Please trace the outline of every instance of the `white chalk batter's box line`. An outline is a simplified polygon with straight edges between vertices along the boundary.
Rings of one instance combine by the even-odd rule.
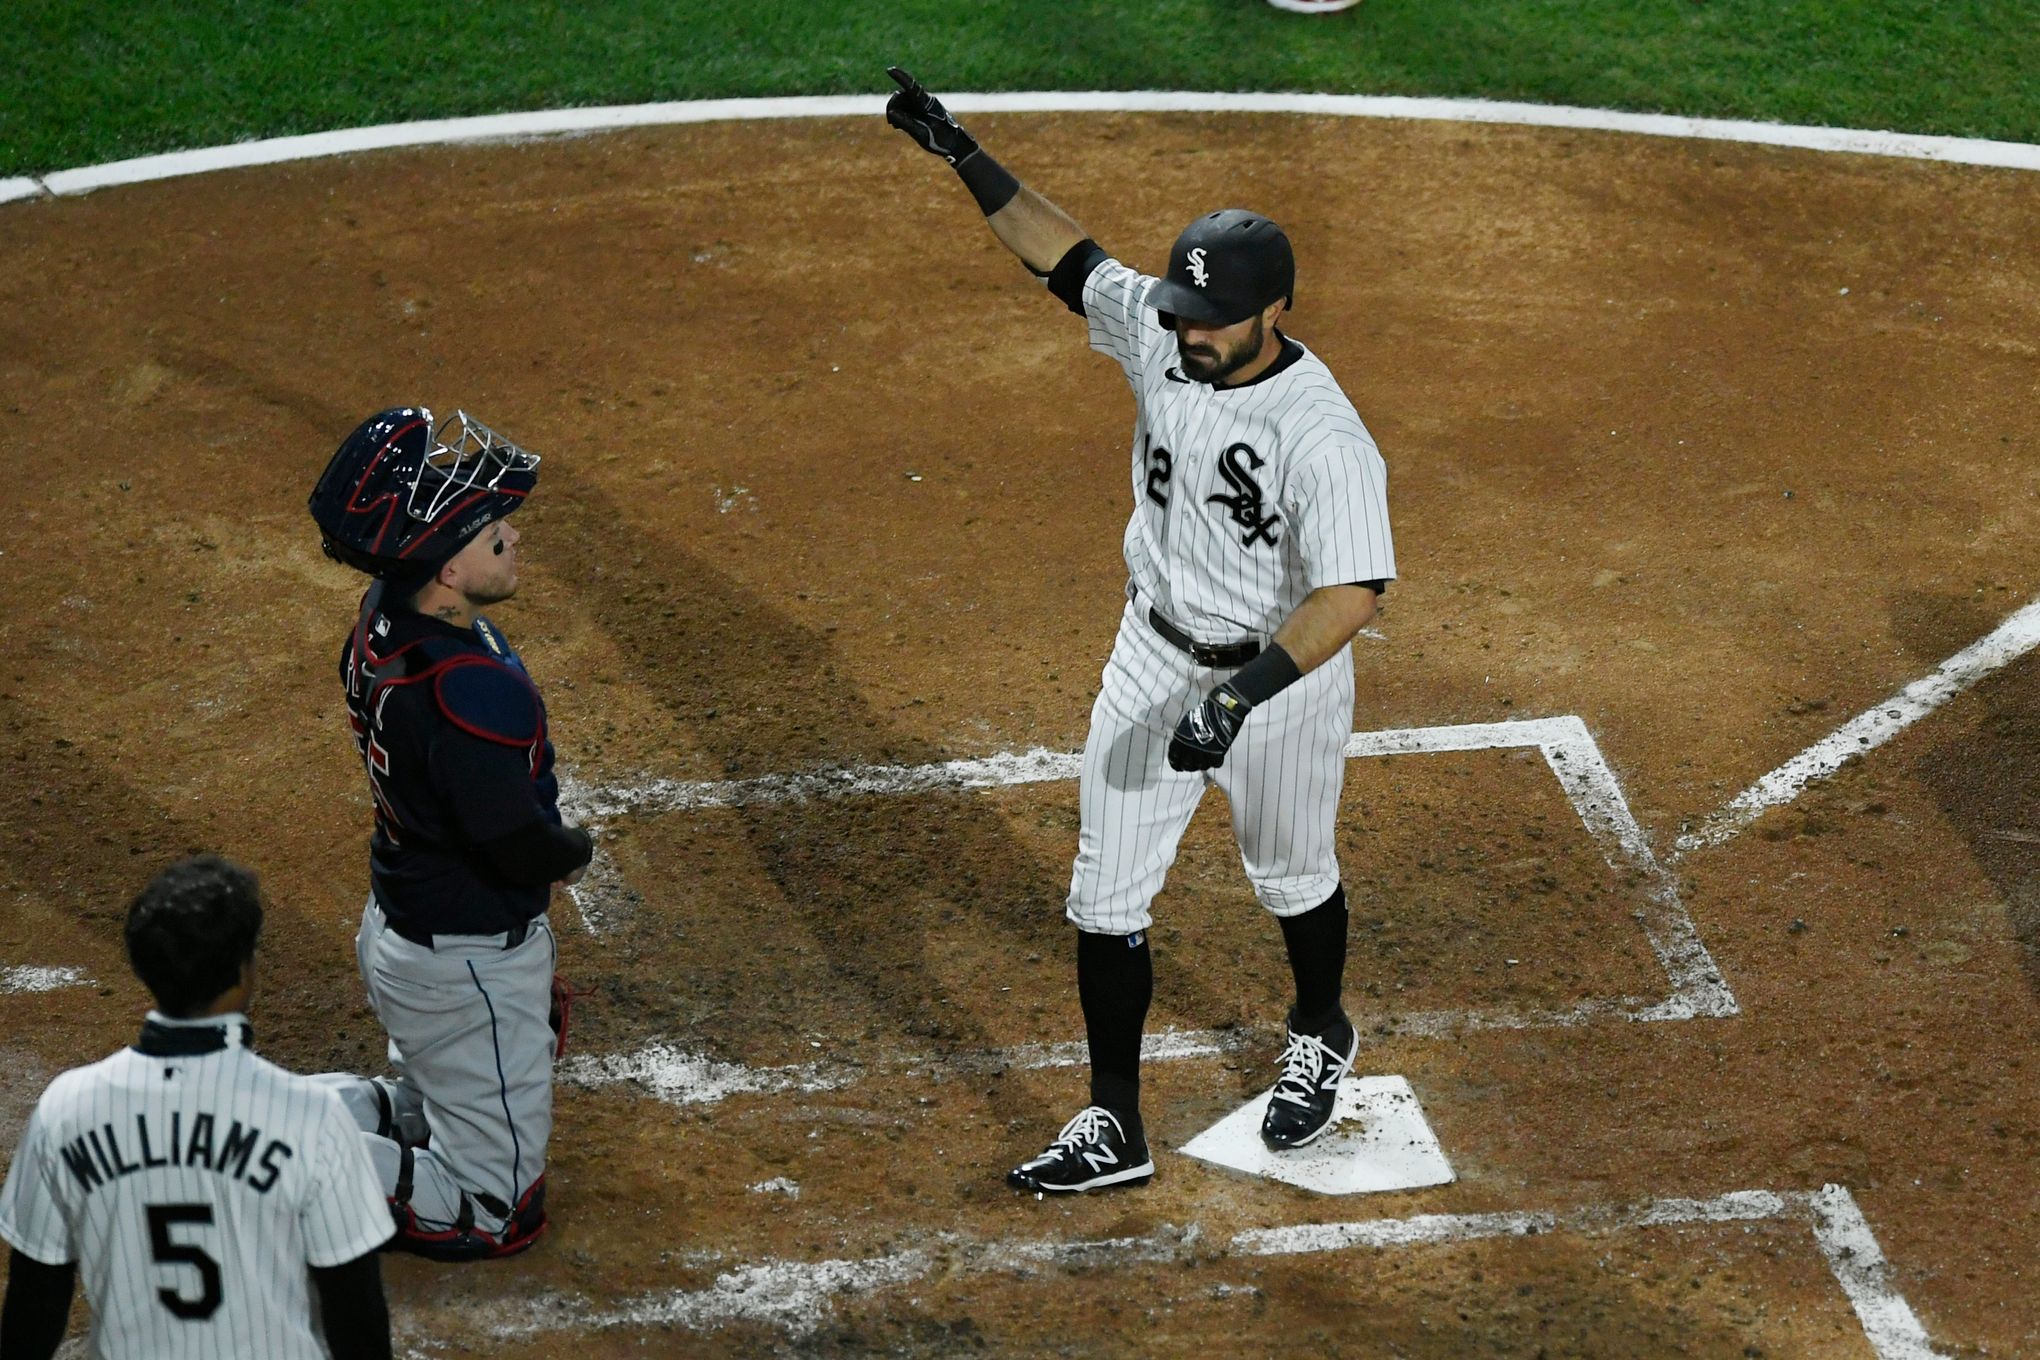
[[[837,1301],[971,1272],[1030,1275],[1041,1271],[1108,1270],[1136,1262],[1174,1262],[1193,1265],[1353,1250],[1411,1250],[1425,1246],[1553,1235],[1596,1236],[1636,1229],[1778,1222],[1804,1224],[1880,1360],[1934,1360],[1938,1357],[1921,1323],[1891,1280],[1891,1269],[1864,1215],[1846,1187],[1830,1184],[1817,1191],[1745,1190],[1706,1199],[1666,1198],[1627,1204],[1590,1205],[1563,1212],[1495,1212],[1304,1224],[1238,1232],[1214,1254],[1196,1225],[1142,1236],[1097,1241],[992,1243],[933,1233],[931,1245],[859,1260],[764,1260],[723,1271],[706,1289],[655,1291],[606,1305],[579,1296],[547,1295],[525,1301],[521,1317],[504,1318],[505,1304],[493,1300],[475,1323],[504,1340],[560,1331],[675,1328],[704,1332],[743,1322],[777,1327],[799,1339],[827,1324]]]
[[[93,986],[93,979],[80,968],[69,966],[42,966],[22,965],[0,968],[0,994],[48,992],[77,986]]]
[[[1677,840],[1670,860],[1726,843],[1770,810],[1791,803],[1804,789],[1868,754],[1997,670],[2040,646],[2040,599],[2015,611],[1988,634],[1771,771]],[[740,805],[756,799],[818,797],[997,786],[1077,777],[1079,756],[1038,751],[922,766],[872,767],[741,781],[693,783],[660,780],[593,791],[563,779],[569,809],[592,821],[630,811]],[[1406,1014],[1398,1022],[1411,1032],[1446,1034],[1479,1027],[1577,1024],[1606,1012],[1606,1004],[1530,1017],[1471,1017],[1455,1013]],[[599,847],[590,878],[571,893],[590,931],[600,930],[609,899],[630,897]],[[70,967],[17,967],[0,970],[0,993],[51,990],[90,983],[83,970]],[[1635,824],[1610,773],[1605,776],[1620,817],[1612,826],[1648,856],[1654,890],[1672,882]],[[1162,1056],[1220,1051],[1233,1042],[1230,1036],[1175,1036]],[[1354,749],[1409,733],[1355,734],[1349,753],[1368,753]],[[1674,895],[1672,926],[1694,936],[1692,924]],[[670,1061],[683,1054],[668,1049],[647,1051],[648,1060]],[[1579,768],[1607,768],[1587,736],[1592,758]],[[702,1067],[744,1071],[731,1065],[688,1059]],[[1432,728],[1417,732],[1468,733],[1480,728]],[[1539,724],[1488,724],[1492,728],[1528,728]],[[1548,719],[1541,722],[1578,724],[1578,719]],[[1676,971],[1674,995],[1660,1006],[1679,1001]],[[1581,810],[1591,832],[1597,821]]]
[[[1355,1016],[1364,1032],[1440,1038],[1480,1030],[1575,1026],[1607,1016],[1642,1022],[1734,1016],[1739,1008],[1679,898],[1676,880],[1659,862],[1592,736],[1578,717],[1567,717],[1355,733],[1345,749],[1348,758],[1536,748],[1542,755],[1610,867],[1633,870],[1644,889],[1643,903],[1633,913],[1672,987],[1663,999],[1629,997],[1591,999],[1557,1009],[1417,1012],[1384,1017]],[[825,772],[706,783],[659,779],[590,788],[563,778],[561,806],[572,818],[597,829],[610,818],[823,798],[911,794],[1003,787],[1075,779],[1081,774],[1081,754],[1037,751],[915,766],[861,767]],[[706,1103],[742,1093],[814,1092],[850,1085],[867,1070],[855,1065],[824,1062],[763,1069],[719,1062],[662,1042],[631,1053],[572,1058],[560,1068],[560,1079],[583,1086],[629,1083],[673,1104]],[[1062,1067],[1085,1062],[1083,1043],[1025,1045],[982,1053],[879,1059],[880,1069],[907,1072]],[[1204,1057],[1234,1050],[1262,1037],[1254,1030],[1150,1034],[1142,1052],[1148,1061]],[[608,929],[605,905],[629,893],[605,856],[571,892],[592,934]]]

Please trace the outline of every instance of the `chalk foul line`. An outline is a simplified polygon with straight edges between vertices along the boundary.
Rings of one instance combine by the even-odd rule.
[[[839,1299],[960,1274],[1108,1271],[1132,1262],[1184,1262],[1311,1255],[1353,1250],[1403,1250],[1441,1244],[1552,1234],[1596,1236],[1643,1228],[1775,1221],[1804,1224],[1858,1320],[1877,1360],[1939,1360],[1924,1328],[1892,1280],[1892,1271],[1859,1207],[1846,1187],[1831,1183],[1816,1191],[1744,1190],[1704,1199],[1678,1198],[1581,1206],[1570,1210],[1431,1215],[1245,1230],[1219,1245],[1206,1242],[1198,1225],[1162,1227],[1146,1235],[1091,1241],[981,1242],[943,1233],[912,1249],[866,1258],[813,1261],[774,1259],[733,1266],[702,1288],[651,1292],[608,1303],[555,1294],[509,1306],[492,1300],[480,1327],[499,1338],[526,1337],[551,1331],[667,1327],[706,1331],[737,1323],[763,1324],[801,1339],[827,1324]]]
[[[1674,843],[1677,855],[1723,843],[1772,808],[1793,801],[1807,785],[1833,775],[1848,762],[1880,746],[1994,672],[2040,645],[2040,598],[2011,614],[1993,631],[1943,662],[1934,672],[1911,683],[1764,776]]]

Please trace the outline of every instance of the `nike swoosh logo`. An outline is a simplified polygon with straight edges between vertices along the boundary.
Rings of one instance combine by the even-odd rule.
[[[1188,385],[1192,382],[1175,367],[1165,368],[1165,378],[1172,382]]]

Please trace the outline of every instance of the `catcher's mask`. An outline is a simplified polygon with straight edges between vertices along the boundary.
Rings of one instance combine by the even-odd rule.
[[[535,486],[538,458],[461,411],[435,428],[430,410],[422,407],[400,407],[382,411],[362,423],[341,443],[308,500],[309,510],[321,530],[326,555],[371,575],[394,581],[424,581],[488,523],[512,513]]]
[[[1279,299],[1293,300],[1295,269],[1292,247],[1283,229],[1265,216],[1242,209],[1227,209],[1204,215],[1185,228],[1172,247],[1166,272],[1152,287],[1144,302],[1158,311],[1162,326],[1174,331],[1178,316],[1197,326],[1222,327],[1248,319]]]

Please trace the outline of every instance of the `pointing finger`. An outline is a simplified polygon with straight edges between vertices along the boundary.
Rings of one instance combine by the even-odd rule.
[[[911,94],[918,92],[920,88],[918,82],[903,68],[896,66],[889,66],[886,73],[899,84],[903,90]]]

